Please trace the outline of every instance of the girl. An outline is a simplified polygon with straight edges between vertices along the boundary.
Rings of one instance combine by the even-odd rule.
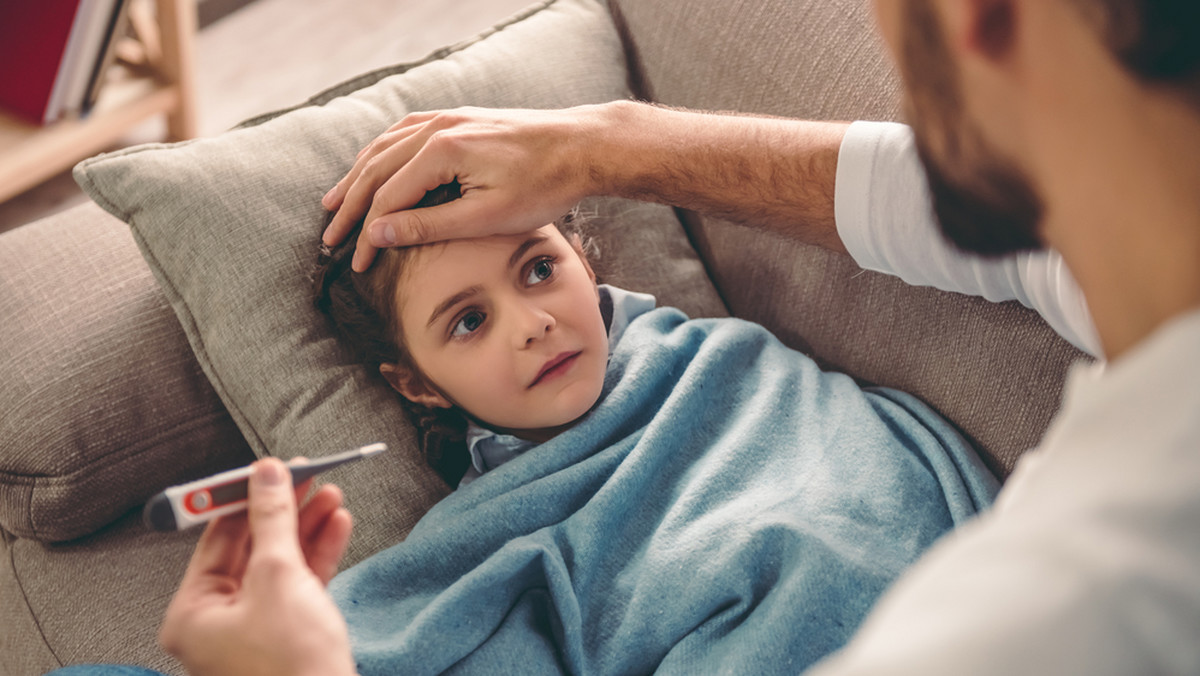
[[[335,251],[323,251],[315,277],[315,304],[330,317],[334,330],[372,370],[377,370],[402,397],[422,434],[421,442],[428,461],[452,485],[472,480],[500,460],[469,462],[462,445],[469,432],[473,451],[484,437],[545,441],[586,413],[599,397],[608,361],[608,319],[602,316],[601,305],[611,308],[612,293],[596,285],[596,277],[584,253],[582,236],[570,214],[556,223],[518,237],[500,237],[394,251],[379,261],[380,269],[364,275],[350,272],[353,247],[344,244]],[[421,203],[429,206],[457,196],[456,182],[431,192]],[[618,293],[621,302],[636,302],[637,295]]]
[[[335,251],[326,252],[317,279],[317,305],[329,314],[340,335],[397,390],[419,424],[427,457],[459,490],[437,505],[402,542],[338,576],[329,588],[348,622],[359,674],[480,673],[796,673],[844,644],[883,589],[937,537],[989,505],[999,485],[953,428],[917,399],[894,390],[860,387],[846,375],[823,372],[807,357],[784,346],[761,327],[737,319],[689,320],[674,308],[654,308],[654,298],[599,284],[570,219],[528,233],[386,250],[366,274],[349,271],[358,230]]]

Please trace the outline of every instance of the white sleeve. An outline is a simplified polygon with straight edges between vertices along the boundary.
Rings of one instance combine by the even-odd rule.
[[[988,259],[961,252],[942,236],[934,216],[925,175],[918,158],[911,129],[906,125],[882,122],[855,122],[850,126],[840,148],[835,186],[835,220],[842,241],[860,267],[897,276],[910,284],[980,296],[994,302],[1015,300],[1037,311],[1060,336],[1087,353],[1099,357],[1103,353],[1086,302],[1060,254],[1054,251],[1018,254],[998,259]]]

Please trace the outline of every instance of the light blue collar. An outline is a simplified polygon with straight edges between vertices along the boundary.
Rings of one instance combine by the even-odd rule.
[[[608,328],[609,344],[608,352],[610,356],[626,330],[633,319],[655,308],[657,304],[656,298],[651,294],[627,291],[614,286],[602,284],[598,287],[602,297],[607,294],[612,308],[611,321]]]
[[[490,470],[514,458],[535,446],[538,443],[507,434],[500,434],[469,421],[466,433],[466,441],[472,464],[458,485],[463,486]],[[611,318],[608,325],[609,351],[610,356],[633,319],[657,306],[655,297],[649,294],[628,291],[612,286],[603,284],[598,286],[602,311],[611,306]],[[608,312],[603,312],[608,320]]]

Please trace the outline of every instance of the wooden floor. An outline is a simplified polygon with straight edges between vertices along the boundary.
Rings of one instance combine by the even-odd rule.
[[[196,38],[198,112],[200,135],[216,135],[250,116],[301,102],[318,91],[365,71],[392,64],[420,59],[438,48],[471,37],[531,4],[533,0],[271,0],[260,0],[207,26]],[[68,172],[0,205],[0,233],[86,201]],[[138,128],[123,141],[123,145],[162,140],[165,132],[163,123],[154,120]]]

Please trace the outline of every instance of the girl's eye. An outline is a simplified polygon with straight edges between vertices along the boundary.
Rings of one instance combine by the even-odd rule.
[[[534,262],[529,269],[529,273],[526,279],[527,285],[535,285],[551,277],[555,269],[554,265],[555,261],[551,258],[543,258]]]
[[[473,310],[462,316],[454,326],[451,333],[452,337],[462,337],[467,336],[475,332],[484,322],[486,315],[478,311]]]

